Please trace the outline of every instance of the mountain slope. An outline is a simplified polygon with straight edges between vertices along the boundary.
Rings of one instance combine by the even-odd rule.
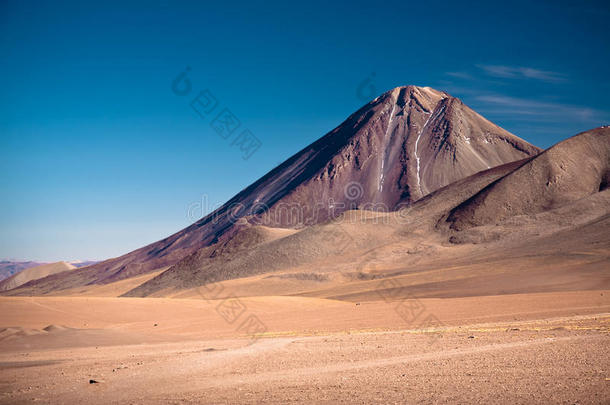
[[[599,128],[575,136],[536,156],[496,167],[476,174],[440,189],[399,212],[383,213],[350,211],[332,222],[310,227],[274,240],[247,244],[230,242],[244,240],[254,229],[245,227],[228,243],[202,249],[131,291],[126,296],[164,296],[216,282],[235,282],[263,274],[278,274],[282,277],[324,281],[315,290],[304,295],[337,299],[364,300],[374,297],[380,279],[395,278],[409,282],[417,278],[422,285],[408,290],[426,296],[456,296],[483,291],[490,294],[605,288],[610,286],[610,275],[604,271],[609,263],[610,190],[607,186],[610,167],[610,128]],[[285,294],[282,285],[266,291],[270,275],[262,279],[253,277],[252,285],[244,290],[248,294]],[[450,226],[465,220],[468,226]],[[225,254],[223,245],[235,247]],[[446,272],[441,279],[433,274]],[[328,291],[319,289],[326,284]]]
[[[437,189],[487,168],[536,155],[540,150],[488,121],[448,94],[428,88],[406,86],[390,90],[364,106],[331,132],[293,156],[238,194],[216,211],[176,234],[122,256],[99,263],[68,275],[56,276],[68,287],[93,283],[106,283],[130,277],[173,264],[202,248],[231,238],[239,229],[237,222],[271,227],[300,228],[324,222],[349,209],[364,209],[387,211],[411,204]]]
[[[480,171],[529,156],[535,155],[540,151],[491,123],[463,104],[458,98],[446,98],[441,101],[430,115],[421,132],[421,138],[416,146],[417,156],[420,161],[418,188],[421,189],[418,198],[455,181]]]
[[[221,291],[239,296],[260,295],[302,295],[360,302],[378,299],[380,292],[393,285],[392,294],[416,294],[423,297],[449,297],[534,292],[589,290],[610,288],[610,276],[607,271],[610,261],[608,222],[610,218],[610,190],[607,186],[607,172],[610,165],[606,154],[610,147],[610,134],[606,128],[599,128],[576,136],[553,147],[545,153],[485,170],[441,188],[410,205],[393,212],[354,210],[346,211],[334,220],[300,229],[270,228],[245,222],[234,225],[233,236],[200,249],[123,295],[136,297],[153,296],[201,297]],[[65,287],[57,274],[9,292],[10,295],[29,295],[49,293]],[[479,209],[494,221],[466,222],[467,226],[453,226],[452,216],[458,213],[475,213],[474,218],[479,218]],[[563,168],[561,175],[556,180],[557,186],[547,186],[549,168]],[[521,207],[511,211],[505,211],[505,207]],[[511,187],[497,187],[505,183]]]
[[[459,230],[471,227],[495,223],[516,215],[525,214],[533,214],[560,207],[606,189],[610,182],[610,128],[603,127],[579,134],[555,145],[529,161],[518,169],[493,183],[452,211],[447,220],[453,229]]]
[[[276,271],[301,269],[305,273],[329,271],[355,273],[361,265],[359,260],[366,257],[371,249],[396,242],[417,245],[434,230],[434,223],[449,210],[518,166],[518,162],[491,169],[454,183],[417,202],[411,207],[396,212],[380,213],[365,211],[348,211],[333,221],[309,227],[283,237],[248,245],[240,244],[228,254],[212,254],[218,250],[223,251],[223,246],[229,244],[236,246],[230,241],[203,248],[188,256],[164,272],[126,294],[132,296],[164,295],[170,292],[201,285]],[[233,239],[240,240],[254,231],[244,226]],[[403,264],[407,264],[410,260],[403,260]]]

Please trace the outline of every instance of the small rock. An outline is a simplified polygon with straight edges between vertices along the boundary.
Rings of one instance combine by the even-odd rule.
[[[475,337],[476,336],[471,336],[473,335],[467,337],[470,339],[474,339]]]
[[[90,379],[89,382],[89,384],[97,384],[101,382],[93,379]]]

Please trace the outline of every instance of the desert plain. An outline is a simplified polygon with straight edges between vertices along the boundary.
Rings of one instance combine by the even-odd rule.
[[[389,252],[400,251],[401,241],[373,249],[382,253],[358,254],[362,274],[337,276],[322,272],[322,264],[310,267],[311,272],[273,272],[163,293],[163,297],[127,297],[121,296],[164,271],[105,284],[80,287],[42,296],[0,296],[0,325],[7,325],[0,334],[0,382],[2,389],[1,403],[292,403],[366,403],[501,402],[606,403],[610,395],[610,334],[610,306],[606,251],[584,239],[567,238],[562,245],[556,235],[551,247],[543,237],[528,249],[519,242],[496,241],[480,247],[465,247],[444,263],[428,251],[443,249],[429,240],[407,272],[397,271],[404,259]],[[604,240],[598,233],[589,232],[592,238]]]
[[[238,329],[239,318],[232,325],[217,309],[224,300],[148,298],[78,297],[0,297],[1,323],[17,327],[2,330],[0,362],[1,403],[280,403],[303,402],[330,403],[368,403],[378,401],[404,403],[457,402],[503,402],[606,403],[610,395],[610,358],[607,353],[610,342],[610,290],[520,294],[418,300],[426,313],[433,314],[443,323],[424,329],[409,324],[393,303],[380,300],[357,303],[318,298],[265,296],[239,299],[247,312],[255,315],[267,326],[264,334],[248,335]]]

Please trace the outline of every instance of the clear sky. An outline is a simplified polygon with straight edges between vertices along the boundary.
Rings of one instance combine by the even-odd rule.
[[[479,2],[432,1],[266,2],[132,2],[124,0],[119,2],[0,2],[0,193],[0,257],[41,260],[101,259],[119,255],[176,232],[239,191],[285,159],[335,127],[370,98],[399,85],[415,84],[448,91],[500,126],[543,148],[577,133],[610,122],[610,2]],[[228,140],[218,135],[210,123],[226,107],[242,124]],[[246,128],[262,143],[259,149],[245,161],[238,146],[230,144]],[[217,102],[215,110],[201,118],[189,105],[191,99],[207,88]],[[188,66],[192,93],[183,97],[172,91],[172,80]]]

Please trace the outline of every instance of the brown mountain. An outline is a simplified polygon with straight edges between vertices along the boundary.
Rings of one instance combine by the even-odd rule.
[[[427,87],[405,86],[388,91],[360,109],[339,126],[290,158],[234,197],[218,210],[174,235],[117,258],[111,259],[72,273],[52,278],[52,285],[60,284],[65,288],[94,283],[106,283],[130,277],[174,264],[200,249],[229,240],[246,223],[268,227],[299,228],[324,222],[349,209],[388,211],[412,204],[432,192],[482,170],[536,155],[540,150],[490,122],[450,95]]]
[[[270,275],[260,279],[256,275],[278,273],[277,278],[301,280],[302,294],[341,299],[365,300],[374,297],[379,284],[374,280],[396,277],[412,282],[416,277],[421,279],[421,285],[411,287],[410,291],[425,296],[429,294],[464,294],[469,291],[490,294],[525,291],[556,291],[599,288],[610,283],[607,271],[610,211],[610,190],[608,184],[610,165],[610,128],[600,128],[577,135],[560,143],[539,155],[483,171],[439,189],[408,207],[392,213],[378,213],[367,211],[350,211],[333,221],[280,235],[259,226],[243,226],[232,240],[201,249],[124,295],[131,296],[166,296],[214,282],[235,280],[236,291],[245,294],[287,294],[293,286],[269,281]],[[438,272],[446,273],[445,278],[438,279]],[[329,285],[328,290],[320,289],[325,283]],[[312,280],[309,287],[302,280]],[[197,292],[205,295],[205,288]]]
[[[496,181],[452,211],[448,219],[455,230],[496,223],[516,215],[533,214],[561,207],[608,188],[610,183],[610,130],[607,126],[582,133],[557,144],[525,163],[516,170]]]

